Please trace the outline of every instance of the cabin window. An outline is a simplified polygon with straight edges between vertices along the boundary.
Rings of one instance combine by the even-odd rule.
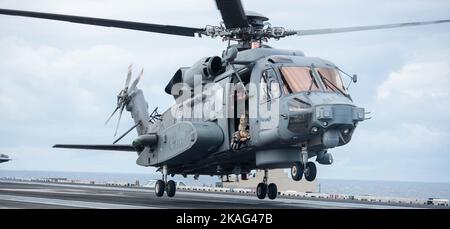
[[[281,67],[280,70],[284,84],[284,89],[286,94],[288,94],[309,91],[319,91],[320,89],[315,79],[311,67],[300,67],[294,66],[296,67]]]

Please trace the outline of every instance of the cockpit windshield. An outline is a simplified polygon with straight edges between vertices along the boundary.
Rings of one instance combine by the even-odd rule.
[[[338,70],[334,68],[316,68],[316,70],[323,82],[326,90],[328,91],[339,92],[337,93],[347,94],[340,74]]]
[[[281,75],[284,82],[284,89],[287,95],[288,94],[301,92],[308,91],[316,91],[320,90],[318,85],[313,75],[312,69],[309,67],[293,67],[289,66],[289,67],[285,66],[280,68]]]
[[[280,70],[284,84],[284,90],[286,94],[296,93],[308,91],[318,91],[322,90],[319,86],[314,76],[317,75],[317,79],[322,82],[325,90],[342,94],[347,95],[341,76],[338,70],[334,68],[314,67],[282,66]]]

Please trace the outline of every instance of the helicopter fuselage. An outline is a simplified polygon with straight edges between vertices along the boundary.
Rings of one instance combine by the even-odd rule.
[[[355,106],[343,85],[335,65],[328,61],[319,58],[305,57],[302,52],[281,50],[269,48],[242,50],[230,65],[224,65],[223,72],[206,80],[199,75],[200,89],[190,88],[193,82],[185,83],[185,75],[189,68],[177,72],[166,89],[170,89],[176,100],[176,104],[162,114],[161,120],[150,125],[147,132],[157,136],[157,141],[139,153],[138,164],[145,166],[167,166],[169,174],[178,174],[217,175],[245,173],[255,169],[289,168],[293,163],[302,161],[301,148],[307,149],[307,158],[315,157],[320,164],[332,164],[332,158],[327,149],[345,145],[350,141],[358,122],[364,121],[364,109]],[[239,130],[238,126],[243,114],[247,115],[249,139],[237,149],[232,149],[230,145],[233,139],[233,133]],[[338,88],[332,88],[330,80],[324,79],[327,75],[325,71],[331,71]],[[178,89],[181,93],[174,93],[175,82],[183,84]],[[187,91],[195,92],[186,96]],[[205,59],[198,61],[204,63]]]

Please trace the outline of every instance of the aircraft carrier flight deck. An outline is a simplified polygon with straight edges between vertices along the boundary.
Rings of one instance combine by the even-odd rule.
[[[160,209],[167,208],[174,209],[181,208],[185,209],[208,208],[246,209],[251,208],[267,209],[280,208],[302,208],[347,209],[351,208],[374,209],[439,208],[449,208],[446,206],[440,206],[420,204],[392,203],[368,201],[326,199],[316,198],[303,198],[288,196],[281,196],[275,200],[259,200],[253,194],[237,193],[225,193],[185,190],[187,189],[179,189],[176,196],[172,198],[166,196],[162,197],[155,197],[153,188],[133,187],[118,187],[84,184],[68,184],[45,182],[10,180],[0,180],[0,208],[38,209],[47,208],[83,208],[106,209],[152,209],[156,208]]]

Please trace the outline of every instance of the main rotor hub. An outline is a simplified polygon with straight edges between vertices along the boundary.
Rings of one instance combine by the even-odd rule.
[[[213,38],[218,37],[222,37],[224,41],[230,40],[237,41],[242,49],[246,49],[251,47],[251,42],[260,42],[258,43],[267,42],[270,38],[278,39],[295,34],[295,32],[288,31],[282,27],[272,27],[270,23],[266,22],[270,19],[269,18],[259,13],[252,11],[245,11],[246,19],[248,23],[248,27],[232,28],[226,28],[222,22],[220,26],[206,26],[205,30],[202,34]]]
[[[270,20],[267,17],[257,12],[251,11],[245,11],[245,13],[247,17],[247,19],[250,25],[256,29],[258,28],[263,29],[264,25],[264,22]]]

